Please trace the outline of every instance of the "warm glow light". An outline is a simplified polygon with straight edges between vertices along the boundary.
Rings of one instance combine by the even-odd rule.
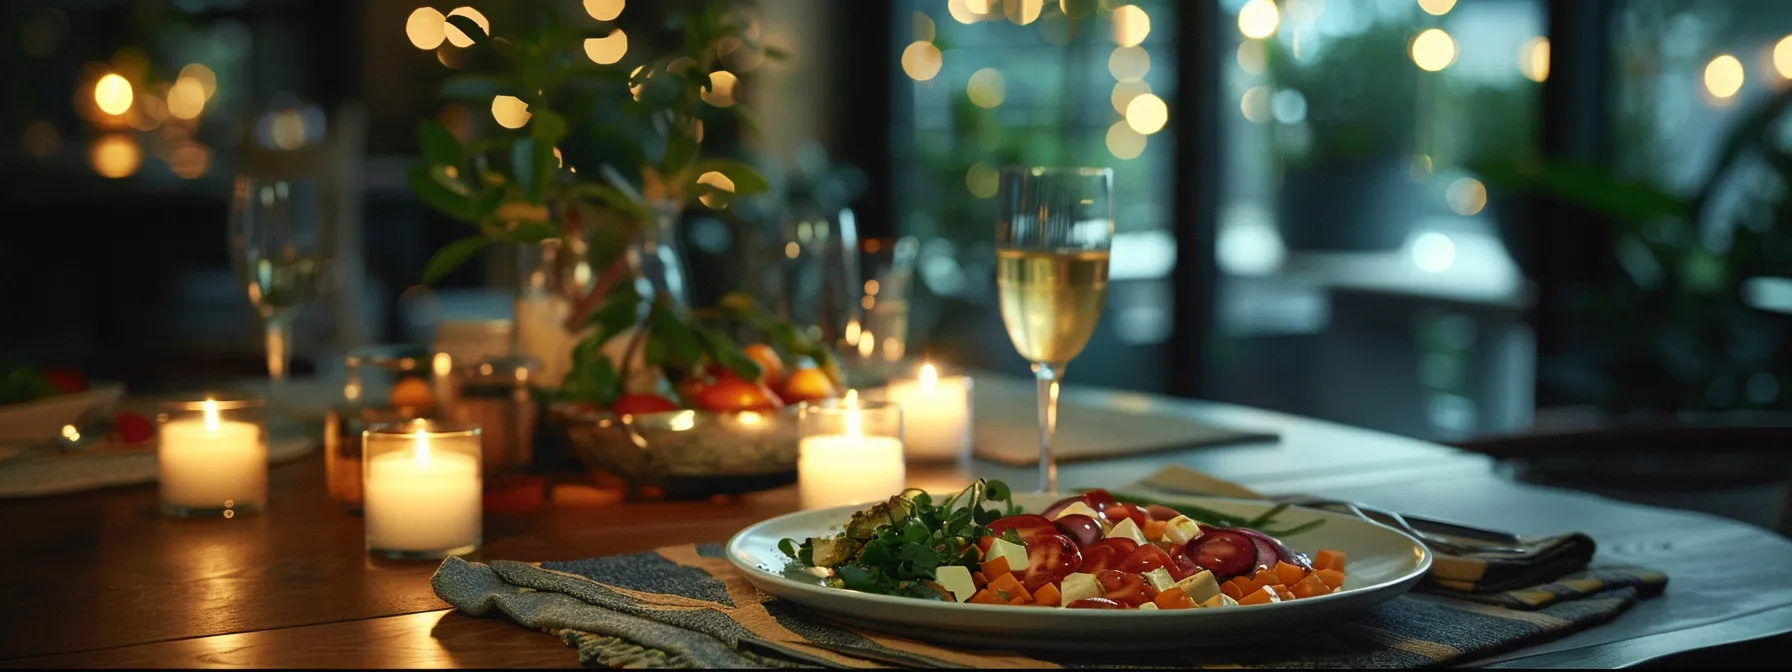
[[[695,181],[699,184],[707,185],[722,191],[733,193],[736,187],[732,180],[722,173],[715,171],[711,171],[701,174]],[[716,209],[726,208],[728,197],[713,193],[706,193],[700,196],[700,200],[705,206]]]
[[[1133,81],[1142,79],[1150,70],[1150,59],[1148,54],[1143,48],[1136,46],[1116,48],[1111,54],[1108,62],[1110,73],[1119,81]]]
[[[193,142],[183,142],[171,150],[167,158],[167,162],[172,172],[185,179],[195,179],[205,174],[209,167],[211,152],[203,145]]]
[[[1000,0],[964,0],[963,4],[965,5],[968,11],[978,15],[985,15],[990,13],[993,7]]]
[[[130,107],[134,98],[131,84],[120,75],[114,73],[103,76],[95,85],[94,92],[95,100],[98,106],[103,112],[113,115],[123,115]]]
[[[111,134],[102,137],[95,142],[91,149],[90,160],[95,171],[102,176],[110,178],[123,178],[135,173],[141,163],[141,149],[135,140],[128,135],[118,134]]]
[[[1128,104],[1125,116],[1127,124],[1134,130],[1145,135],[1155,134],[1167,123],[1167,106],[1161,98],[1153,94],[1148,93],[1137,96]]]
[[[763,424],[764,418],[760,413],[753,411],[742,411],[737,414],[736,419],[739,424],[751,426]]]
[[[600,21],[611,21],[617,18],[626,5],[626,0],[584,0],[583,5],[586,12],[593,18]]]
[[[936,367],[930,363],[925,363],[920,370],[918,378],[918,386],[921,391],[926,394],[930,394],[934,391],[938,384],[938,375]]]
[[[1487,192],[1484,184],[1477,179],[1465,177],[1453,182],[1447,189],[1446,199],[1452,209],[1459,214],[1468,216],[1480,213],[1487,203]]]
[[[1441,272],[1449,269],[1453,264],[1456,251],[1454,243],[1450,237],[1441,233],[1427,232],[1416,237],[1413,241],[1409,253],[1415,265],[1428,272]]]
[[[415,452],[416,463],[421,467],[428,467],[431,463],[431,450],[428,442],[427,435],[424,431],[420,430],[414,434],[417,448]]]
[[[641,91],[645,84],[645,80],[641,80],[641,83],[630,87],[631,94],[635,100],[639,101]],[[631,71],[629,81],[635,81],[635,79],[642,71],[646,66],[641,64]]]
[[[862,357],[868,358],[875,352],[876,344],[876,339],[869,330],[865,330],[858,341],[858,349]]]
[[[1142,154],[1147,144],[1146,136],[1136,131],[1125,121],[1119,121],[1110,126],[1105,138],[1106,147],[1113,156],[1120,159],[1132,159]]]
[[[446,28],[445,17],[440,11],[430,7],[419,7],[410,14],[406,22],[405,29],[406,35],[413,46],[422,50],[433,50],[440,46],[446,37]]]
[[[220,422],[218,406],[216,400],[208,399],[203,402],[203,421],[206,431],[211,432],[215,432],[219,430]]]
[[[859,437],[863,435],[861,427],[860,406],[856,389],[847,389],[842,405],[847,409],[844,415],[844,435],[852,437]]]
[[[1792,79],[1792,34],[1778,41],[1773,50],[1772,55],[1775,68],[1782,77]]]
[[[1725,99],[1735,96],[1741,89],[1745,81],[1745,71],[1739,60],[1730,54],[1723,54],[1713,59],[1704,69],[1704,81],[1707,91],[1716,98]]]
[[[937,32],[935,23],[926,13],[917,11],[913,16],[914,41],[929,42],[934,40]]]
[[[1150,31],[1150,18],[1144,10],[1134,5],[1122,5],[1114,10],[1112,15],[1113,41],[1120,46],[1137,46],[1145,40]]]
[[[1266,63],[1263,42],[1256,40],[1248,40],[1241,42],[1237,52],[1237,61],[1242,71],[1253,75],[1260,74],[1264,71]]]
[[[556,167],[564,167],[564,161],[562,152],[560,148],[554,146],[553,152],[556,162]]]
[[[1141,95],[1151,93],[1151,86],[1142,80],[1124,82],[1117,82],[1113,90],[1110,99],[1115,111],[1123,115],[1126,113],[1127,107],[1134,98]]]
[[[1003,0],[1004,15],[1012,22],[1019,25],[1029,25],[1038,19],[1043,9],[1043,0]]]
[[[598,64],[607,65],[619,62],[627,52],[628,46],[627,36],[622,29],[617,28],[608,35],[600,38],[589,38],[584,41],[584,49],[588,58]]]
[[[1419,6],[1426,12],[1432,15],[1441,16],[1449,12],[1456,5],[1456,0],[1418,0]]]
[[[1275,34],[1280,22],[1279,10],[1272,0],[1249,0],[1240,9],[1238,15],[1238,26],[1243,36],[1254,39],[1263,39]]]
[[[1519,69],[1525,78],[1538,82],[1544,82],[1548,78],[1550,66],[1550,41],[1545,37],[1540,36],[1527,41],[1521,49],[1519,60]]]
[[[938,48],[928,42],[918,41],[909,45],[904,51],[901,58],[901,63],[905,74],[917,81],[927,81],[932,79],[938,74],[942,65],[942,55]]]
[[[1270,104],[1271,94],[1268,87],[1259,85],[1247,90],[1241,98],[1241,110],[1244,116],[1249,120],[1256,123],[1266,123],[1270,118]]]
[[[974,73],[969,79],[967,86],[967,93],[972,103],[982,108],[992,108],[998,106],[1005,98],[1005,82],[1001,73],[993,68],[983,68]]]
[[[947,0],[947,9],[949,14],[956,20],[962,24],[970,24],[980,20],[979,13],[972,10],[968,5],[966,0]]]
[[[202,113],[206,100],[203,84],[194,77],[180,77],[169,89],[166,102],[168,113],[178,119],[189,120],[196,118]]]
[[[494,97],[491,109],[494,118],[500,126],[510,129],[517,129],[523,127],[532,116],[526,103],[513,96],[501,95]]]
[[[308,136],[303,115],[295,110],[286,110],[274,114],[270,124],[269,134],[275,147],[288,150],[299,148],[305,144]]]
[[[1433,28],[1421,32],[1413,41],[1410,47],[1411,58],[1417,66],[1423,70],[1434,72],[1443,70],[1453,62],[1457,55],[1456,43],[1450,35],[1441,29]]]
[[[480,28],[482,32],[489,35],[490,29],[488,20],[478,11],[470,7],[463,6],[450,11],[447,16],[464,16],[469,18]],[[473,44],[473,39],[451,24],[445,24],[444,30],[447,41],[452,45],[458,47],[467,47]]]
[[[979,162],[972,165],[968,170],[966,176],[966,185],[971,194],[978,198],[991,198],[996,194],[999,178],[998,170],[987,162]]]
[[[216,91],[217,83],[215,73],[205,65],[197,63],[192,63],[182,68],[178,74],[177,80],[188,78],[196,80],[201,86],[205,100],[209,101]]]

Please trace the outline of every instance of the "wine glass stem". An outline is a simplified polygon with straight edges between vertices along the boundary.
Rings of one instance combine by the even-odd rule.
[[[1046,363],[1035,363],[1032,367],[1038,387],[1038,420],[1040,444],[1039,478],[1040,492],[1050,494],[1057,492],[1057,464],[1051,446],[1056,424],[1059,383],[1063,366]]]
[[[284,388],[291,357],[289,337],[289,326],[285,318],[280,316],[271,316],[266,319],[266,339],[267,363],[270,379],[271,392],[279,392]]]

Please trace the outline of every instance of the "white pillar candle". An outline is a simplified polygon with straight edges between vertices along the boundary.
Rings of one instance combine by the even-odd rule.
[[[482,489],[478,455],[478,434],[434,439],[439,445],[431,445],[432,439],[418,431],[411,448],[369,456],[366,466],[363,507],[367,545],[373,550],[426,555],[450,551],[464,552],[480,544]],[[471,448],[453,445],[457,442],[471,442]]]
[[[799,498],[802,509],[814,509],[884,500],[903,491],[906,479],[902,438],[895,436],[868,436],[861,430],[861,410],[858,406],[856,392],[849,390],[845,403],[844,432],[803,437],[799,444]]]
[[[259,509],[266,502],[267,482],[267,448],[261,437],[261,429],[256,423],[221,419],[217,401],[206,400],[201,418],[175,418],[163,422],[158,429],[157,463],[162,503],[181,511],[226,511]]]
[[[887,399],[902,406],[905,421],[904,444],[908,458],[918,461],[942,462],[959,460],[968,455],[972,441],[971,379],[961,376],[939,377],[935,366],[929,363],[923,366],[917,379],[912,381],[893,381],[887,389]]]

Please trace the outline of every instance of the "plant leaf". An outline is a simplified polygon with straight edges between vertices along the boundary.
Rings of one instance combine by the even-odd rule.
[[[440,166],[460,166],[463,162],[461,144],[445,126],[432,119],[426,119],[418,125],[418,139],[420,148],[424,157],[429,163]]]
[[[652,332],[649,337],[649,344],[660,342],[664,358],[662,362],[688,369],[695,366],[704,353],[703,343],[690,327],[672,312],[671,308],[664,302],[656,301],[650,311],[649,322]]]
[[[478,218],[474,212],[476,204],[464,191],[465,187],[455,182],[454,186],[460,187],[461,191],[451,188],[439,170],[424,164],[417,164],[408,168],[406,172],[407,183],[413,193],[428,206],[448,216],[464,222],[475,222]]]
[[[514,143],[511,149],[511,162],[512,174],[525,200],[532,204],[540,204],[541,200],[538,194],[545,190],[545,185],[540,184],[546,180],[546,176],[539,174],[537,169],[538,163],[536,153],[537,143],[531,140]]]
[[[426,263],[421,282],[426,285],[430,285],[438,281],[467,260],[482,250],[492,241],[484,236],[470,236],[450,243],[437,250]]]
[[[767,191],[770,187],[769,182],[757,169],[743,162],[721,159],[709,159],[698,162],[693,170],[698,176],[708,172],[719,172],[734,183],[734,195],[749,195]]]
[[[521,220],[507,223],[500,235],[504,240],[520,243],[531,244],[559,237],[561,233],[558,227],[549,222],[540,220]]]
[[[568,130],[568,122],[563,116],[543,105],[534,107],[530,111],[532,115],[529,121],[531,137],[539,141],[545,141],[550,147],[565,137]]]
[[[701,327],[693,329],[703,339],[706,349],[712,360],[733,372],[744,380],[750,381],[757,380],[763,371],[756,361],[749,357],[727,336],[715,330]]]
[[[435,95],[442,99],[489,103],[492,98],[501,95],[515,95],[523,90],[507,77],[485,73],[460,73],[448,77],[438,88]]]
[[[621,212],[639,221],[651,221],[652,214],[645,205],[633,199],[621,190],[609,185],[593,183],[582,183],[572,187],[568,192],[575,198],[583,200],[592,200]]]
[[[632,283],[624,282],[614,286],[597,309],[593,311],[586,324],[596,328],[590,338],[604,343],[637,322],[640,318],[641,297]]]

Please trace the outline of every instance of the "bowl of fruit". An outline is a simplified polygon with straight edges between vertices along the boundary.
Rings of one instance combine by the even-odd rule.
[[[594,475],[619,477],[630,486],[631,495],[686,499],[759,491],[795,483],[798,452],[797,405],[841,395],[839,366],[831,351],[741,295],[729,295],[715,308],[682,309],[664,298],[646,299],[624,287],[606,299],[592,317],[593,330],[575,349],[572,366],[549,408],[549,419],[563,429],[570,450]]]

